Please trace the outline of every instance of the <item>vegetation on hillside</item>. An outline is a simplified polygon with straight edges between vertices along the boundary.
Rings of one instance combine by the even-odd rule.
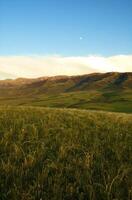
[[[72,76],[70,77],[66,76],[48,77],[44,77],[36,79],[24,79],[20,78],[15,80],[8,80],[0,81],[0,105],[27,105],[47,107],[70,108],[74,108],[91,109],[121,112],[132,113],[132,73],[110,73],[100,74],[96,73],[94,74],[85,75],[79,76]]]
[[[132,114],[123,114],[99,112],[73,109],[57,109],[26,107],[0,107],[0,199],[3,200],[51,200],[111,200],[115,199],[122,200],[130,200],[132,197],[132,165],[131,161],[132,149]]]

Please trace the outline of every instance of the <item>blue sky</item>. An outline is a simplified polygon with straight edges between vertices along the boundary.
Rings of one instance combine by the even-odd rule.
[[[51,55],[55,54],[65,56],[76,56],[97,55],[106,56],[132,54],[132,0],[0,0],[0,56],[15,55],[22,55],[26,56],[33,55]]]

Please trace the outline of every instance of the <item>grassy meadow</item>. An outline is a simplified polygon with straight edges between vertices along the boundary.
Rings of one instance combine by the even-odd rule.
[[[18,95],[13,95],[13,97],[0,97],[0,104],[1,106],[5,105],[22,106],[30,106],[60,108],[76,108],[80,109],[101,110],[114,112],[117,112],[132,113],[132,94],[131,90],[123,91],[107,91],[94,90],[90,91],[82,91],[72,92],[57,94],[39,94],[36,96],[32,94],[29,95],[27,92],[27,96],[23,95],[24,94]]]
[[[35,107],[19,107],[1,106],[0,109],[0,200],[130,200],[132,197],[132,164],[131,160],[132,150],[132,114],[127,114],[85,110],[71,109],[62,109]]]

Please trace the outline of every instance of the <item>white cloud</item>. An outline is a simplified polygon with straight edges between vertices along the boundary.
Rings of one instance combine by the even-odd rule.
[[[122,72],[127,71],[128,72],[132,72],[132,55],[117,55],[119,56],[115,56],[109,57],[109,61],[114,65],[116,66],[117,71],[121,71]]]
[[[54,55],[52,56],[0,56],[0,79],[11,78],[24,77],[28,77],[28,78],[45,76],[64,75],[78,75],[91,73],[96,72],[105,72],[116,71],[123,72],[127,71],[127,72],[131,71],[132,73],[132,55],[120,55],[109,57],[93,56],[67,57],[66,57]]]

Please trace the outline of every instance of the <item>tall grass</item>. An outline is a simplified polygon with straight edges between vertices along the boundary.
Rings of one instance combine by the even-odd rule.
[[[131,161],[132,149],[132,115],[78,110],[40,108],[26,107],[1,107],[0,110],[0,200],[64,200],[123,200],[130,200],[132,197],[132,165]]]

